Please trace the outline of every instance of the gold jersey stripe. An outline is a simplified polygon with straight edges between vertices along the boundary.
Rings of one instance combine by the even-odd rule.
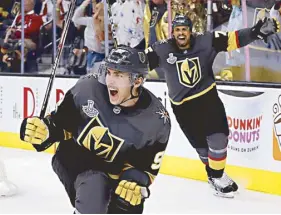
[[[120,175],[118,175],[107,173],[109,177],[115,180],[119,179]]]
[[[135,167],[128,163],[125,163],[124,166],[125,167],[121,170],[123,171],[127,170],[131,168],[133,168]]]
[[[216,85],[216,83],[213,83],[213,84],[209,86],[209,87],[202,91],[198,93],[191,96],[185,98],[179,102],[177,102],[173,101],[170,97],[170,101],[175,105],[180,105],[187,101],[191,100],[195,98],[197,98],[205,94],[215,87]]]
[[[216,161],[209,158],[209,160],[208,158],[210,168],[217,170],[221,170],[225,168],[226,163],[226,159],[220,161]]]
[[[149,172],[145,171],[145,173],[147,173],[150,179],[151,184],[152,184],[156,176],[152,174]]]
[[[227,51],[230,51],[234,50],[238,48],[240,48],[239,42],[238,38],[237,31],[231,31],[233,32],[228,32],[228,44]]]

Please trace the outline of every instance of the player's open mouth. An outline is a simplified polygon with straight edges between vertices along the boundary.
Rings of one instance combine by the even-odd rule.
[[[185,41],[186,37],[184,36],[178,36],[177,39],[181,41]]]
[[[109,92],[112,97],[114,97],[118,94],[118,90],[113,88],[109,88]]]

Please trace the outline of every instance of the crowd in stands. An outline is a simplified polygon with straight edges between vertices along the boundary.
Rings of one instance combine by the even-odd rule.
[[[156,41],[169,38],[168,13],[167,0],[77,0],[75,9],[68,32],[62,58],[60,63],[60,67],[64,68],[64,74],[69,74],[82,75],[90,72],[98,66],[105,56],[105,47],[112,48],[114,43],[127,45],[144,49]],[[0,72],[20,72],[21,68],[21,54],[24,54],[24,73],[36,73],[43,69],[39,66],[47,59],[54,61],[53,50],[53,33],[55,28],[56,35],[55,38],[59,41],[64,24],[65,18],[71,4],[71,0],[24,0],[24,32],[21,31],[21,4],[20,0],[9,1],[1,1],[0,6]],[[171,14],[172,20],[176,13],[181,13],[190,17],[193,22],[193,33],[203,34],[207,28],[207,0],[172,0],[171,6],[172,12]],[[216,28],[229,20],[238,7],[241,11],[241,4],[240,0],[214,0],[212,6],[212,28]],[[281,2],[272,0],[269,6],[270,16],[277,18],[281,23]],[[104,4],[110,3],[110,13],[108,31],[105,30]],[[157,70],[151,73],[153,78],[162,78],[162,72]],[[109,32],[108,41],[105,41],[105,32]],[[24,53],[21,53],[21,47],[24,43]],[[21,33],[24,33],[24,41],[21,40]],[[247,4],[251,4],[253,0],[247,1]]]

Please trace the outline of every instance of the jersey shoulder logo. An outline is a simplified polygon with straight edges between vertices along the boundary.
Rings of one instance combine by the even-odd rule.
[[[166,39],[161,39],[163,40],[159,40],[159,44],[169,43],[168,42],[168,40]]]
[[[94,101],[92,100],[88,100],[88,104],[86,105],[84,105],[83,104],[82,109],[85,114],[91,118],[98,116],[99,112],[98,111],[94,106]]]
[[[179,80],[180,83],[185,86],[191,88],[195,86],[201,79],[201,67],[200,62],[198,57],[194,57],[196,58],[187,58],[183,60],[177,61],[176,64]]]
[[[155,113],[160,115],[160,119],[163,119],[164,120],[164,124],[165,124],[170,122],[170,118],[168,113],[164,108],[160,108],[158,109],[160,110]]]
[[[86,126],[81,133],[78,138],[77,141],[80,145],[88,149],[107,162],[112,162],[118,153],[120,149],[124,142],[124,140],[110,133],[109,129],[102,124],[98,116],[92,119]]]

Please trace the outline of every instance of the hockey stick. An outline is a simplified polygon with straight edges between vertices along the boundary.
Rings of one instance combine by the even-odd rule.
[[[49,80],[46,91],[42,106],[41,108],[40,117],[42,120],[45,116],[47,107],[50,95],[55,77],[58,64],[59,64],[61,56],[65,42],[67,34],[71,20],[76,4],[76,0],[72,0],[71,5],[67,14],[65,21],[65,25],[64,25],[59,44],[58,45],[56,57],[54,62]],[[43,151],[51,146],[54,143],[43,143],[40,145],[33,144],[33,146],[38,152]],[[52,23],[55,24],[57,23]]]

